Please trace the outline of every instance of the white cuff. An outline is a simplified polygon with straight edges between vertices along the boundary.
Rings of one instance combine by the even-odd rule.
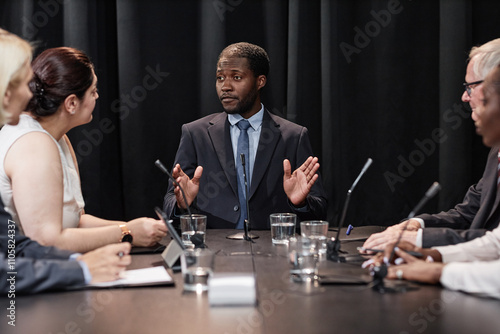
[[[72,261],[77,261],[77,262],[80,266],[83,272],[85,283],[88,284],[91,282],[92,278],[92,276],[89,269],[87,265],[84,261],[78,261],[77,258],[83,254],[80,253],[74,253],[70,255],[69,260]]]
[[[417,230],[417,234],[415,244],[418,247],[422,248],[423,242],[423,229],[421,228]]]

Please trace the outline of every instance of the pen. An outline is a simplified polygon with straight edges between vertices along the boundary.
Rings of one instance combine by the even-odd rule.
[[[385,251],[383,250],[377,249],[373,249],[361,247],[357,247],[357,250],[360,251],[370,251],[375,253],[379,253]],[[424,256],[419,252],[412,251],[408,251],[402,250],[404,251],[410,255],[412,255],[412,256],[421,258]]]
[[[346,235],[350,235],[350,234],[353,229],[353,227],[350,223],[347,229],[346,234]]]

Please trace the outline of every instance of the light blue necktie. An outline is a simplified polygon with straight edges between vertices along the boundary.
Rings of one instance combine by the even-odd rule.
[[[241,154],[245,154],[245,163],[248,186],[250,182],[249,167],[249,137],[247,131],[251,124],[246,119],[242,119],[236,124],[240,130],[240,134],[238,140],[236,163],[236,167],[238,183],[238,194],[240,206],[240,217],[236,227],[238,229],[244,229],[244,222],[247,217],[246,196],[244,178],[243,171],[243,167],[241,161]]]

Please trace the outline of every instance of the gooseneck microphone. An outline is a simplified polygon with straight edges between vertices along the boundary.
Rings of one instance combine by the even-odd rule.
[[[239,240],[243,239],[252,242],[255,242],[251,239],[256,239],[260,237],[250,233],[250,219],[249,198],[248,185],[247,178],[245,162],[245,154],[241,153],[240,157],[242,165],[245,189],[246,204],[247,218],[244,222],[244,233],[237,233],[226,237],[229,239],[234,239]]]
[[[434,197],[441,189],[441,187],[439,183],[435,181],[427,191],[424,196],[416,206],[410,213],[407,218],[408,220],[414,217],[417,212],[421,210],[421,208],[425,205],[427,201]]]
[[[155,165],[171,179],[174,185],[175,186],[179,187],[180,190],[189,216],[190,222],[191,225],[192,223],[193,216],[186,198],[184,190],[167,169],[161,162],[159,159],[155,161]],[[190,241],[194,244],[195,248],[204,248],[205,246],[203,239],[204,239],[203,236],[198,233],[197,232],[197,226],[195,223],[193,226],[195,233],[190,237]]]
[[[175,186],[179,187],[180,190],[189,215],[192,216],[189,205],[186,198],[185,193],[183,189],[180,185],[175,179],[172,175],[162,163],[158,158],[155,162],[155,165],[164,173],[171,179],[174,185]]]
[[[250,219],[249,200],[248,185],[247,178],[245,160],[245,154],[242,153],[240,154],[241,164],[242,162],[244,180],[245,190],[246,204],[247,218],[244,222],[244,231],[245,235],[244,236],[245,240],[253,242],[253,240],[249,237],[250,225]]]
[[[373,161],[371,158],[368,158],[360,173],[354,182],[349,190],[348,190],[341,217],[338,227],[337,233],[335,238],[328,241],[327,246],[327,259],[336,262],[345,262],[346,260],[344,256],[339,255],[342,251],[340,250],[341,246],[340,237],[339,239],[341,229],[344,223],[346,214],[349,204],[351,195],[354,189],[361,178],[366,172],[371,165]]]
[[[404,232],[405,232],[409,223],[410,219],[414,217],[417,212],[432,198],[441,190],[441,186],[438,182],[434,182],[431,186],[426,192],[424,196],[409,214],[401,232],[398,237],[392,249],[391,254],[388,260],[390,261],[394,256],[396,248],[401,240]],[[389,288],[384,286],[384,279],[387,275],[387,263],[382,263],[382,264],[373,268],[373,289],[381,293],[390,292],[398,292],[407,291],[408,289],[404,287],[400,289],[393,288]]]

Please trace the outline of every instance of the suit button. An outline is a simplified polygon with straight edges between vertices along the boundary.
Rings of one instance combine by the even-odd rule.
[[[235,205],[233,209],[234,211],[238,211],[239,210],[239,206],[237,205]]]

